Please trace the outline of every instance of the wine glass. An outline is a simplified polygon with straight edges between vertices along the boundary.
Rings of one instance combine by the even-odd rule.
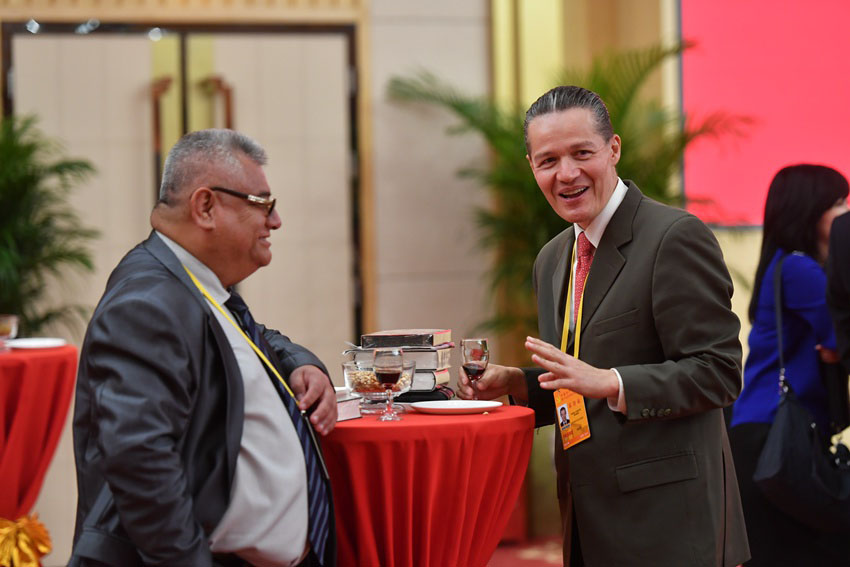
[[[403,350],[396,346],[395,348],[376,349],[373,367],[376,379],[383,385],[387,398],[387,403],[385,411],[378,418],[379,421],[396,421],[402,418],[393,410],[393,390],[402,375],[404,365],[403,354]]]
[[[461,340],[462,362],[462,366],[468,378],[473,389],[477,392],[476,384],[478,380],[484,373],[487,367],[489,359],[489,352],[487,338],[467,338]]]
[[[17,315],[4,314],[0,314],[0,352],[4,352],[10,350],[4,341],[16,338],[17,333],[18,319]]]

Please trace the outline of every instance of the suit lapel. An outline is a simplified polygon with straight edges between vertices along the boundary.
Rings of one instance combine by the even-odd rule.
[[[188,275],[183,265],[161,238],[159,238],[155,232],[151,232],[149,238],[142,243],[148,251],[173,275],[185,286],[200,304],[204,306],[207,311],[211,313],[211,309],[201,293]]]
[[[556,331],[556,346],[559,346],[565,322],[564,316],[566,305],[571,265],[572,261],[572,251],[575,240],[575,229],[570,226],[568,236],[562,249],[559,251],[560,255],[554,271],[551,282],[553,297],[559,298],[556,304],[556,311],[554,319]]]
[[[228,390],[226,416],[228,424],[225,444],[228,464],[228,483],[234,479],[237,458],[241,444],[242,424],[244,413],[244,401],[243,384],[237,362],[230,347],[226,334],[217,321],[208,302],[188,275],[183,265],[165,242],[152,231],[148,239],[142,244],[154,258],[158,261],[176,278],[184,285],[192,297],[199,302],[208,316],[209,323],[208,327],[221,350],[225,371],[225,378]]]
[[[621,253],[620,248],[633,239],[633,222],[642,194],[631,182],[627,182],[628,190],[625,197],[607,226],[594,256],[593,261],[585,286],[582,312],[582,332],[586,330],[587,326],[626,262],[626,257]]]

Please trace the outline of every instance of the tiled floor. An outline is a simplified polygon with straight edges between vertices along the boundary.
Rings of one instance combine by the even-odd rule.
[[[562,566],[562,547],[560,538],[546,538],[548,539],[536,540],[521,544],[505,544],[498,546],[486,567],[549,567]]]

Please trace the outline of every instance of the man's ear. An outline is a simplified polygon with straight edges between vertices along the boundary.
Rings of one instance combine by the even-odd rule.
[[[195,224],[204,229],[211,230],[215,228],[214,210],[217,203],[212,191],[207,187],[200,187],[193,192],[189,199],[189,210],[191,218]]]
[[[614,134],[612,137],[611,143],[612,157],[613,165],[616,165],[619,161],[621,154],[621,141],[618,135]]]

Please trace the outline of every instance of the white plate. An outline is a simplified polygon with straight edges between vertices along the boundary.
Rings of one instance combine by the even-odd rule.
[[[6,344],[14,349],[30,349],[53,348],[62,346],[66,344],[66,340],[59,338],[47,338],[37,337],[35,338],[24,338],[8,340],[7,339]]]
[[[410,405],[418,411],[425,413],[440,414],[457,414],[482,413],[498,407],[503,403],[496,401],[470,400],[448,401],[435,401],[415,402]]]

